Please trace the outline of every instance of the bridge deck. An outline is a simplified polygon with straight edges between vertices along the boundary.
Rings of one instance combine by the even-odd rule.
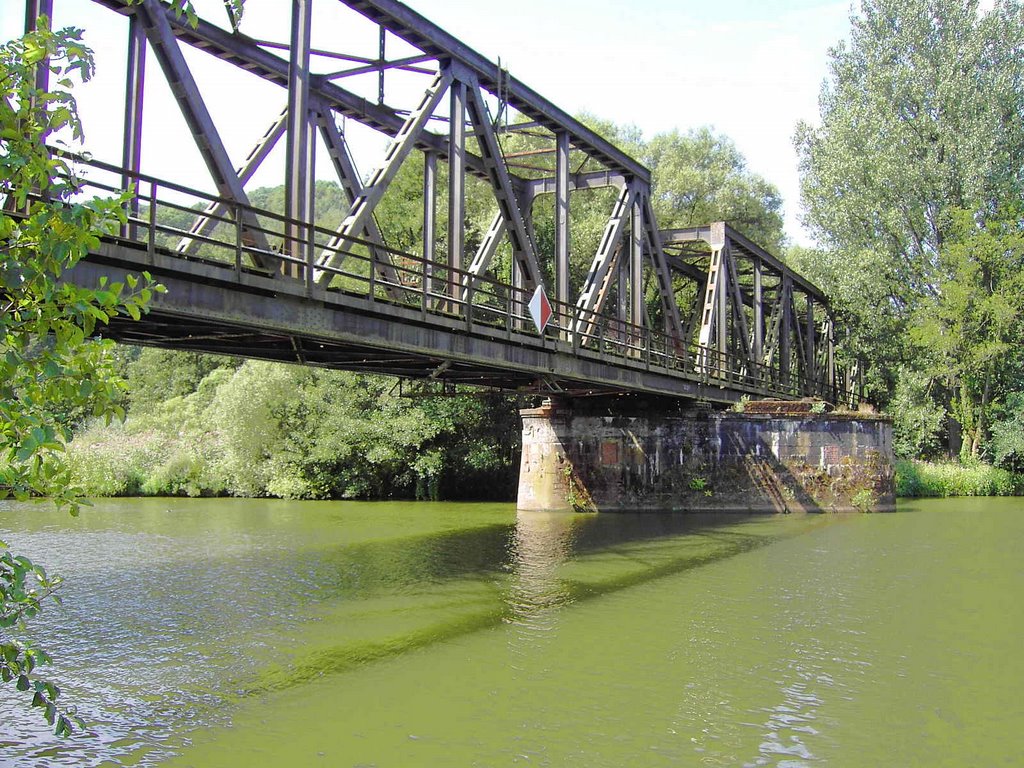
[[[782,385],[772,369],[752,370],[744,357],[720,356],[697,344],[682,345],[660,332],[553,300],[553,318],[541,334],[528,314],[527,290],[425,261],[416,255],[394,251],[385,272],[369,253],[370,243],[353,238],[339,267],[300,261],[275,251],[257,253],[242,241],[247,229],[225,214],[219,236],[193,235],[203,243],[194,256],[159,242],[173,243],[190,232],[161,222],[171,210],[194,212],[194,206],[173,199],[187,190],[141,175],[138,183],[149,187],[142,210],[132,214],[120,233],[105,238],[98,249],[75,267],[67,278],[84,285],[96,285],[101,278],[122,282],[128,274],[147,271],[168,289],[154,298],[151,312],[138,321],[115,317],[103,333],[125,343],[159,346],[545,394],[633,393],[730,403],[744,396],[793,398],[812,393],[839,402],[845,394],[794,374]],[[274,212],[252,209],[270,238],[290,222]],[[316,252],[335,233],[303,223]],[[86,181],[86,190],[102,194],[116,190],[102,183],[103,163],[92,163],[101,174]],[[278,265],[276,272],[247,265],[256,254]]]

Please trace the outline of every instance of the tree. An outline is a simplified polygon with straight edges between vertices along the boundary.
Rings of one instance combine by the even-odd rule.
[[[850,41],[831,49],[830,75],[820,94],[821,125],[799,124],[795,140],[800,157],[805,221],[826,250],[796,255],[798,263],[834,297],[853,336],[847,341],[872,367],[876,398],[908,413],[894,412],[898,424],[923,424],[919,414],[946,409],[959,421],[967,439],[967,453],[981,454],[992,410],[1005,388],[999,370],[1010,337],[1000,318],[1015,287],[1007,280],[1006,252],[997,256],[991,248],[1015,248],[1008,240],[1020,217],[1008,204],[1020,199],[1024,174],[1024,132],[1019,117],[1024,111],[1024,8],[1018,0],[996,0],[990,11],[981,11],[976,0],[864,0],[851,19]],[[909,433],[897,437],[907,444],[927,444],[931,439]]]
[[[805,221],[820,241],[849,255],[873,250],[886,255],[889,266],[886,276],[895,300],[903,302],[935,290],[930,270],[948,234],[948,210],[979,204],[989,211],[1020,192],[1024,152],[1024,133],[1019,118],[1024,102],[1024,17],[1018,0],[997,0],[992,11],[980,13],[977,0],[863,0],[860,15],[853,16],[849,46],[842,42],[831,50],[830,75],[820,94],[821,125],[816,128],[801,122],[795,139],[800,158]]]
[[[640,157],[652,172],[653,203],[661,228],[686,227],[724,220],[769,251],[779,254],[783,241],[782,199],[777,188],[762,177],[749,171],[744,158],[732,140],[705,127],[682,133],[675,130],[657,135],[642,148]]]
[[[992,429],[992,440],[993,456],[995,463],[1005,468],[1018,473],[1024,472],[1024,391],[1014,391],[1009,393],[1004,404],[998,409]]]
[[[944,382],[949,393],[952,413],[961,426],[964,438],[962,455],[979,458],[993,418],[993,409],[1008,388],[1020,387],[1016,376],[1024,362],[1021,345],[1024,340],[1024,232],[1021,228],[1021,214],[1010,212],[981,222],[969,211],[955,211],[950,215],[949,236],[940,252],[937,265],[940,275],[936,281],[941,289],[937,296],[925,296],[914,316],[909,336],[921,347],[926,370],[936,379]]]
[[[0,131],[6,152],[0,157],[0,196],[5,200],[0,228],[0,498],[49,494],[58,505],[77,512],[76,492],[68,483],[62,453],[72,434],[56,413],[70,406],[87,408],[98,417],[124,416],[118,402],[121,385],[114,374],[109,343],[92,337],[115,313],[138,318],[156,288],[147,278],[85,289],[61,280],[62,275],[99,243],[99,238],[123,220],[123,199],[77,201],[78,183],[72,161],[49,151],[44,140],[63,131],[80,140],[83,135],[71,89],[75,79],[88,80],[93,71],[92,53],[81,43],[81,30],[67,29],[53,33],[42,16],[35,31],[0,47],[0,78],[4,88],[0,103]],[[58,707],[59,688],[36,677],[36,667],[49,661],[45,652],[17,639],[10,632],[38,613],[47,599],[55,599],[59,581],[0,541],[0,677],[27,694],[60,736],[71,732],[72,716]],[[46,67],[56,86],[47,92],[35,86],[38,67]]]

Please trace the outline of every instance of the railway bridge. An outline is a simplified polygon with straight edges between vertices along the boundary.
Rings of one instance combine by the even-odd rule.
[[[822,291],[725,222],[668,230],[657,224],[649,169],[496,65],[397,0],[290,0],[288,24],[251,37],[227,2],[222,17],[190,19],[157,0],[81,0],[124,31],[123,88],[109,112],[122,115],[118,150],[72,158],[83,196],[125,193],[126,221],[68,276],[86,285],[147,271],[167,287],[142,319],[115,318],[103,333],[121,341],[432,380],[440,387],[469,384],[548,396],[562,416],[585,401],[587,413],[628,420],[703,406],[701,413],[750,400],[815,398],[831,406],[857,407],[853,375],[835,365],[835,321]],[[541,473],[554,496],[521,491],[521,504],[562,507],[585,480],[583,438],[564,430],[536,450],[524,449],[524,474]],[[646,465],[668,462],[677,476],[710,459],[706,445],[692,459],[647,448],[626,423],[619,441],[601,438],[597,464],[615,467],[640,489],[622,503],[639,507],[663,474]],[[381,213],[401,185],[407,203],[410,184],[417,190],[412,241]],[[244,92],[253,133],[247,141],[219,129],[225,102]],[[328,221],[315,210],[316,180],[327,174],[338,183],[344,202],[340,220]],[[177,132],[143,119],[154,89],[176,104],[183,129]],[[151,170],[191,145],[206,171],[201,180]],[[270,174],[283,181],[283,207],[254,204],[254,181]],[[814,446],[826,471],[853,450],[844,439]],[[52,0],[26,0],[26,25],[54,11]],[[366,176],[357,167],[374,142],[387,145]],[[759,449],[750,435],[729,450],[740,459]],[[596,240],[583,225],[597,210],[605,220]],[[658,505],[676,505],[675,476]],[[885,455],[885,423],[879,421],[875,447]],[[481,212],[490,218],[486,228],[466,224]],[[671,427],[649,424],[651,435]]]

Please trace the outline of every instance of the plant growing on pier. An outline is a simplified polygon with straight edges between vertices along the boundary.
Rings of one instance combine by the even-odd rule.
[[[871,489],[864,488],[856,492],[851,499],[851,503],[854,508],[863,513],[871,512],[875,509],[878,500],[874,493]]]
[[[591,495],[582,482],[572,463],[567,463],[563,470],[566,487],[566,500],[572,510],[578,513],[592,513],[598,511]]]

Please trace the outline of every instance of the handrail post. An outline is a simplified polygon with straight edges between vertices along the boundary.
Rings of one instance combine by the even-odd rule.
[[[150,264],[154,263],[155,257],[156,214],[157,202],[157,184],[155,180],[150,180],[149,219],[147,246],[147,257]]]
[[[428,263],[425,257],[420,263],[420,278],[421,282],[420,291],[421,316],[425,319],[426,317],[429,299],[429,286],[430,280],[428,277]]]
[[[509,341],[511,339],[512,319],[512,304],[514,287],[509,285],[506,294],[507,298],[506,303],[505,321],[506,337]]]
[[[243,244],[242,233],[242,226],[241,224],[242,218],[240,205],[236,203],[233,207],[233,215],[235,234],[235,263],[234,268],[236,276],[236,280],[240,282],[242,273],[242,248]]]
[[[315,227],[313,222],[309,221],[307,225],[306,271],[305,271],[307,295],[311,297],[313,293],[315,264]]]
[[[573,356],[578,356],[579,352],[579,330],[580,325],[579,320],[579,307],[573,307],[573,311],[571,319],[572,327],[570,338],[571,347]]]
[[[372,251],[368,259],[369,269],[369,285],[368,298],[370,302],[375,301],[376,277],[376,266]]]

